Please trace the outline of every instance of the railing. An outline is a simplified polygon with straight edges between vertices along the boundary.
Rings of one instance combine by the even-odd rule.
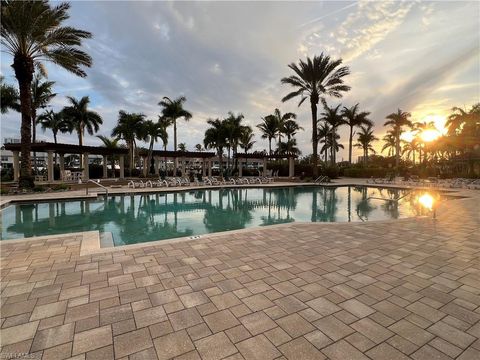
[[[329,177],[327,176],[320,176],[313,182],[318,183],[328,183],[329,181]]]
[[[100,184],[99,182],[89,179],[86,183],[86,192],[87,196],[89,194],[88,189],[88,183],[90,183],[90,182],[96,185],[104,190],[105,190],[106,196],[108,196],[108,188]]]

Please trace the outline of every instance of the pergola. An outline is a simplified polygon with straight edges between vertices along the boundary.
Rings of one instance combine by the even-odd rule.
[[[213,163],[216,159],[216,154],[212,152],[199,152],[179,151],[175,151],[153,150],[152,155],[154,162],[154,166],[155,174],[158,175],[161,161],[164,160],[164,161],[173,160],[176,165],[179,160],[181,167],[182,175],[185,175],[186,169],[186,161],[190,159],[202,159],[202,175],[207,177],[207,168],[208,170],[208,176],[212,176],[212,167]],[[143,173],[145,177],[147,175],[150,164],[147,164],[148,152],[144,150],[139,152],[139,156],[143,158]]]
[[[298,156],[291,154],[275,154],[269,155],[265,153],[261,152],[255,152],[253,153],[237,153],[235,157],[237,158],[240,163],[243,159],[247,164],[250,159],[250,161],[255,160],[259,162],[263,162],[263,175],[267,177],[267,164],[268,160],[288,159],[289,167],[289,178],[293,178],[295,169],[295,160]],[[242,166],[239,166],[239,176],[242,177]]]
[[[113,149],[99,146],[79,146],[79,145],[44,142],[40,142],[36,143],[32,143],[30,147],[32,152],[45,152],[48,154],[47,161],[47,175],[48,181],[54,181],[54,167],[53,163],[54,153],[59,155],[60,174],[64,174],[65,171],[64,154],[81,154],[83,173],[82,180],[89,180],[89,165],[88,158],[90,154],[103,156],[103,177],[107,179],[107,156],[118,155],[119,157],[120,169],[120,178],[123,179],[125,174],[124,167],[124,158],[128,153],[128,149],[122,148]],[[4,144],[5,149],[13,152],[13,163],[14,181],[18,180],[20,172],[20,166],[19,155],[21,148],[21,144],[15,143]]]

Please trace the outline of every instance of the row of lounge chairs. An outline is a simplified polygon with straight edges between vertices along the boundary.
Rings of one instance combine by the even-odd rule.
[[[396,178],[393,176],[388,176],[384,178],[371,178],[367,180],[367,183],[372,184],[391,184],[412,186],[425,187],[452,188],[476,189],[480,189],[480,179],[452,178],[454,179],[440,179],[436,177],[430,177],[426,179],[422,179],[417,176],[412,176],[408,179],[404,179]]]
[[[149,180],[145,181],[141,180],[130,180],[128,183],[128,188],[140,188],[169,187],[194,186],[201,186],[205,185],[210,186],[233,185],[258,184],[264,184],[271,183],[275,180],[270,177],[232,178],[228,179],[211,177],[205,177],[200,181],[196,180],[192,182],[186,177],[173,177],[169,178],[154,180]]]

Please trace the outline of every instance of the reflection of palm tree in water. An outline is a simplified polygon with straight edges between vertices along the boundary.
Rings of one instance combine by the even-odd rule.
[[[311,222],[335,222],[336,220],[337,205],[336,187],[323,187],[314,190],[312,194],[312,213]],[[318,194],[321,198],[321,206],[318,205]]]
[[[354,191],[358,192],[362,195],[360,200],[356,202],[356,213],[359,218],[363,221],[368,220],[370,213],[376,209],[376,207],[372,205],[370,200],[368,197],[368,188],[366,187],[353,187]]]

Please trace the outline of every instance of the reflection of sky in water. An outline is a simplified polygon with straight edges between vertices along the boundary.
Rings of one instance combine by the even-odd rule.
[[[335,222],[381,220],[407,217],[426,213],[418,204],[419,192],[408,190],[369,188],[364,187],[292,187],[288,188],[262,188],[207,190],[162,194],[115,195],[106,199],[102,197],[97,199],[10,205],[2,211],[2,239],[8,239],[75,232],[97,230],[101,232],[111,232],[116,244],[131,243],[195,235],[274,224],[292,222]]]

